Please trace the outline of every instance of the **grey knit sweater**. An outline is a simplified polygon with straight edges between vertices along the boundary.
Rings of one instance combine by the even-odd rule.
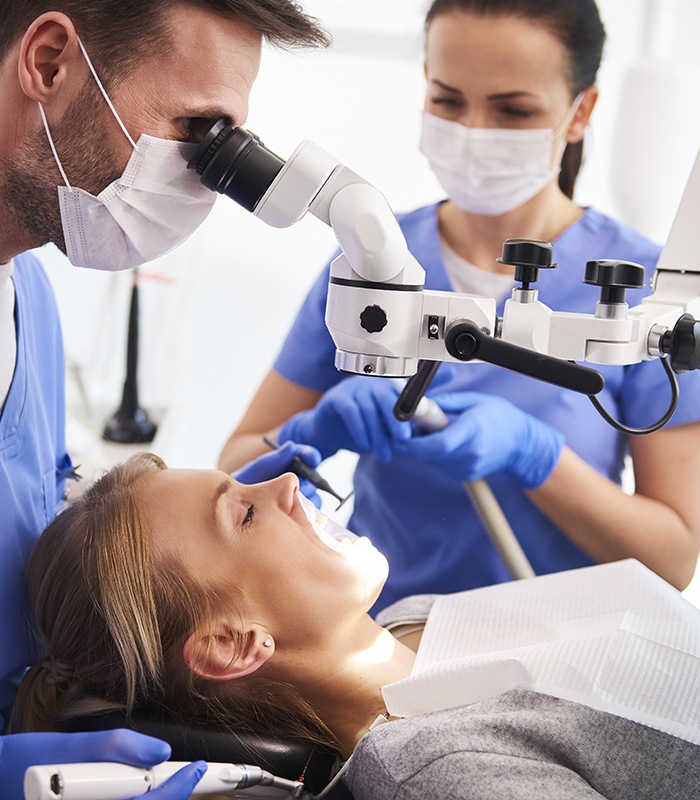
[[[586,800],[596,798],[614,800],[700,800],[700,746],[605,712],[528,690],[517,689],[482,702],[397,721],[376,728],[361,740],[350,762],[345,780],[356,800]],[[380,615],[381,623],[388,626],[427,617],[432,598],[423,596],[396,603]]]

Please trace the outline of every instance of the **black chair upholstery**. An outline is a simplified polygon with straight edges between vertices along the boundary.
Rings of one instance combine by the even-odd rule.
[[[292,780],[303,778],[308,791],[318,793],[327,785],[339,766],[336,754],[305,742],[246,734],[237,734],[214,727],[212,723],[190,720],[184,721],[171,717],[159,710],[140,708],[129,716],[118,710],[83,716],[67,723],[66,729],[73,731],[102,730],[112,728],[129,728],[168,742],[172,748],[172,760],[184,761],[202,759],[214,762],[254,764],[278,776]],[[340,780],[327,796],[329,800],[352,800],[352,796]]]

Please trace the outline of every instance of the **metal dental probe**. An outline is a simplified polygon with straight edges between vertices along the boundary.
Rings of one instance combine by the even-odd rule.
[[[334,491],[326,479],[321,476],[316,470],[305,463],[301,457],[297,455],[292,460],[290,464],[290,468],[297,476],[310,482],[318,489],[330,494],[338,500],[339,504],[336,509],[340,509],[349,498],[354,494],[354,489],[344,498]],[[268,437],[263,435],[263,440],[267,446],[274,450],[279,449],[280,445]]]

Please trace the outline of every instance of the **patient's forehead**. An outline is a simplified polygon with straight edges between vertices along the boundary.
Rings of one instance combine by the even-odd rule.
[[[149,472],[142,477],[137,487],[137,492],[141,509],[155,542],[174,541],[193,532],[197,528],[209,528],[214,522],[213,507],[217,491],[222,482],[231,480],[227,474],[216,470],[202,470],[177,468]]]
[[[181,491],[183,499],[196,492],[201,491],[226,477],[226,473],[216,470],[189,469],[183,468],[167,468],[160,470],[147,472],[140,481],[143,492],[158,495],[173,494]]]

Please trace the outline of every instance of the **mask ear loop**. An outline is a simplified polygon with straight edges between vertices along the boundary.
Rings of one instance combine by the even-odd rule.
[[[561,123],[552,132],[552,139],[555,141],[563,134],[572,121],[580,105],[586,90],[582,90],[576,97]],[[561,164],[564,153],[568,143],[564,140],[560,144],[559,149],[559,153],[553,164],[558,165],[558,171],[561,171]]]
[[[62,166],[61,162],[58,156],[56,148],[50,131],[44,109],[42,103],[38,102],[39,107],[42,120],[49,144],[55,160],[64,182],[69,191],[73,192],[73,189]]]
[[[575,98],[569,110],[560,124],[554,131],[553,134],[554,138],[558,138],[566,129],[572,121],[580,105],[586,90],[582,90]]]
[[[137,144],[135,143],[118,114],[95,70],[93,65],[79,36],[78,38],[78,44],[85,59],[92,75],[99,89],[109,108],[124,134],[132,146],[134,150],[138,150]]]
[[[137,144],[132,138],[118,114],[95,70],[79,36],[78,43],[92,75],[101,93],[118,124],[134,150],[138,150]],[[52,153],[64,182],[69,191],[74,191],[68,179],[57,152],[42,103],[38,103],[43,124]]]

